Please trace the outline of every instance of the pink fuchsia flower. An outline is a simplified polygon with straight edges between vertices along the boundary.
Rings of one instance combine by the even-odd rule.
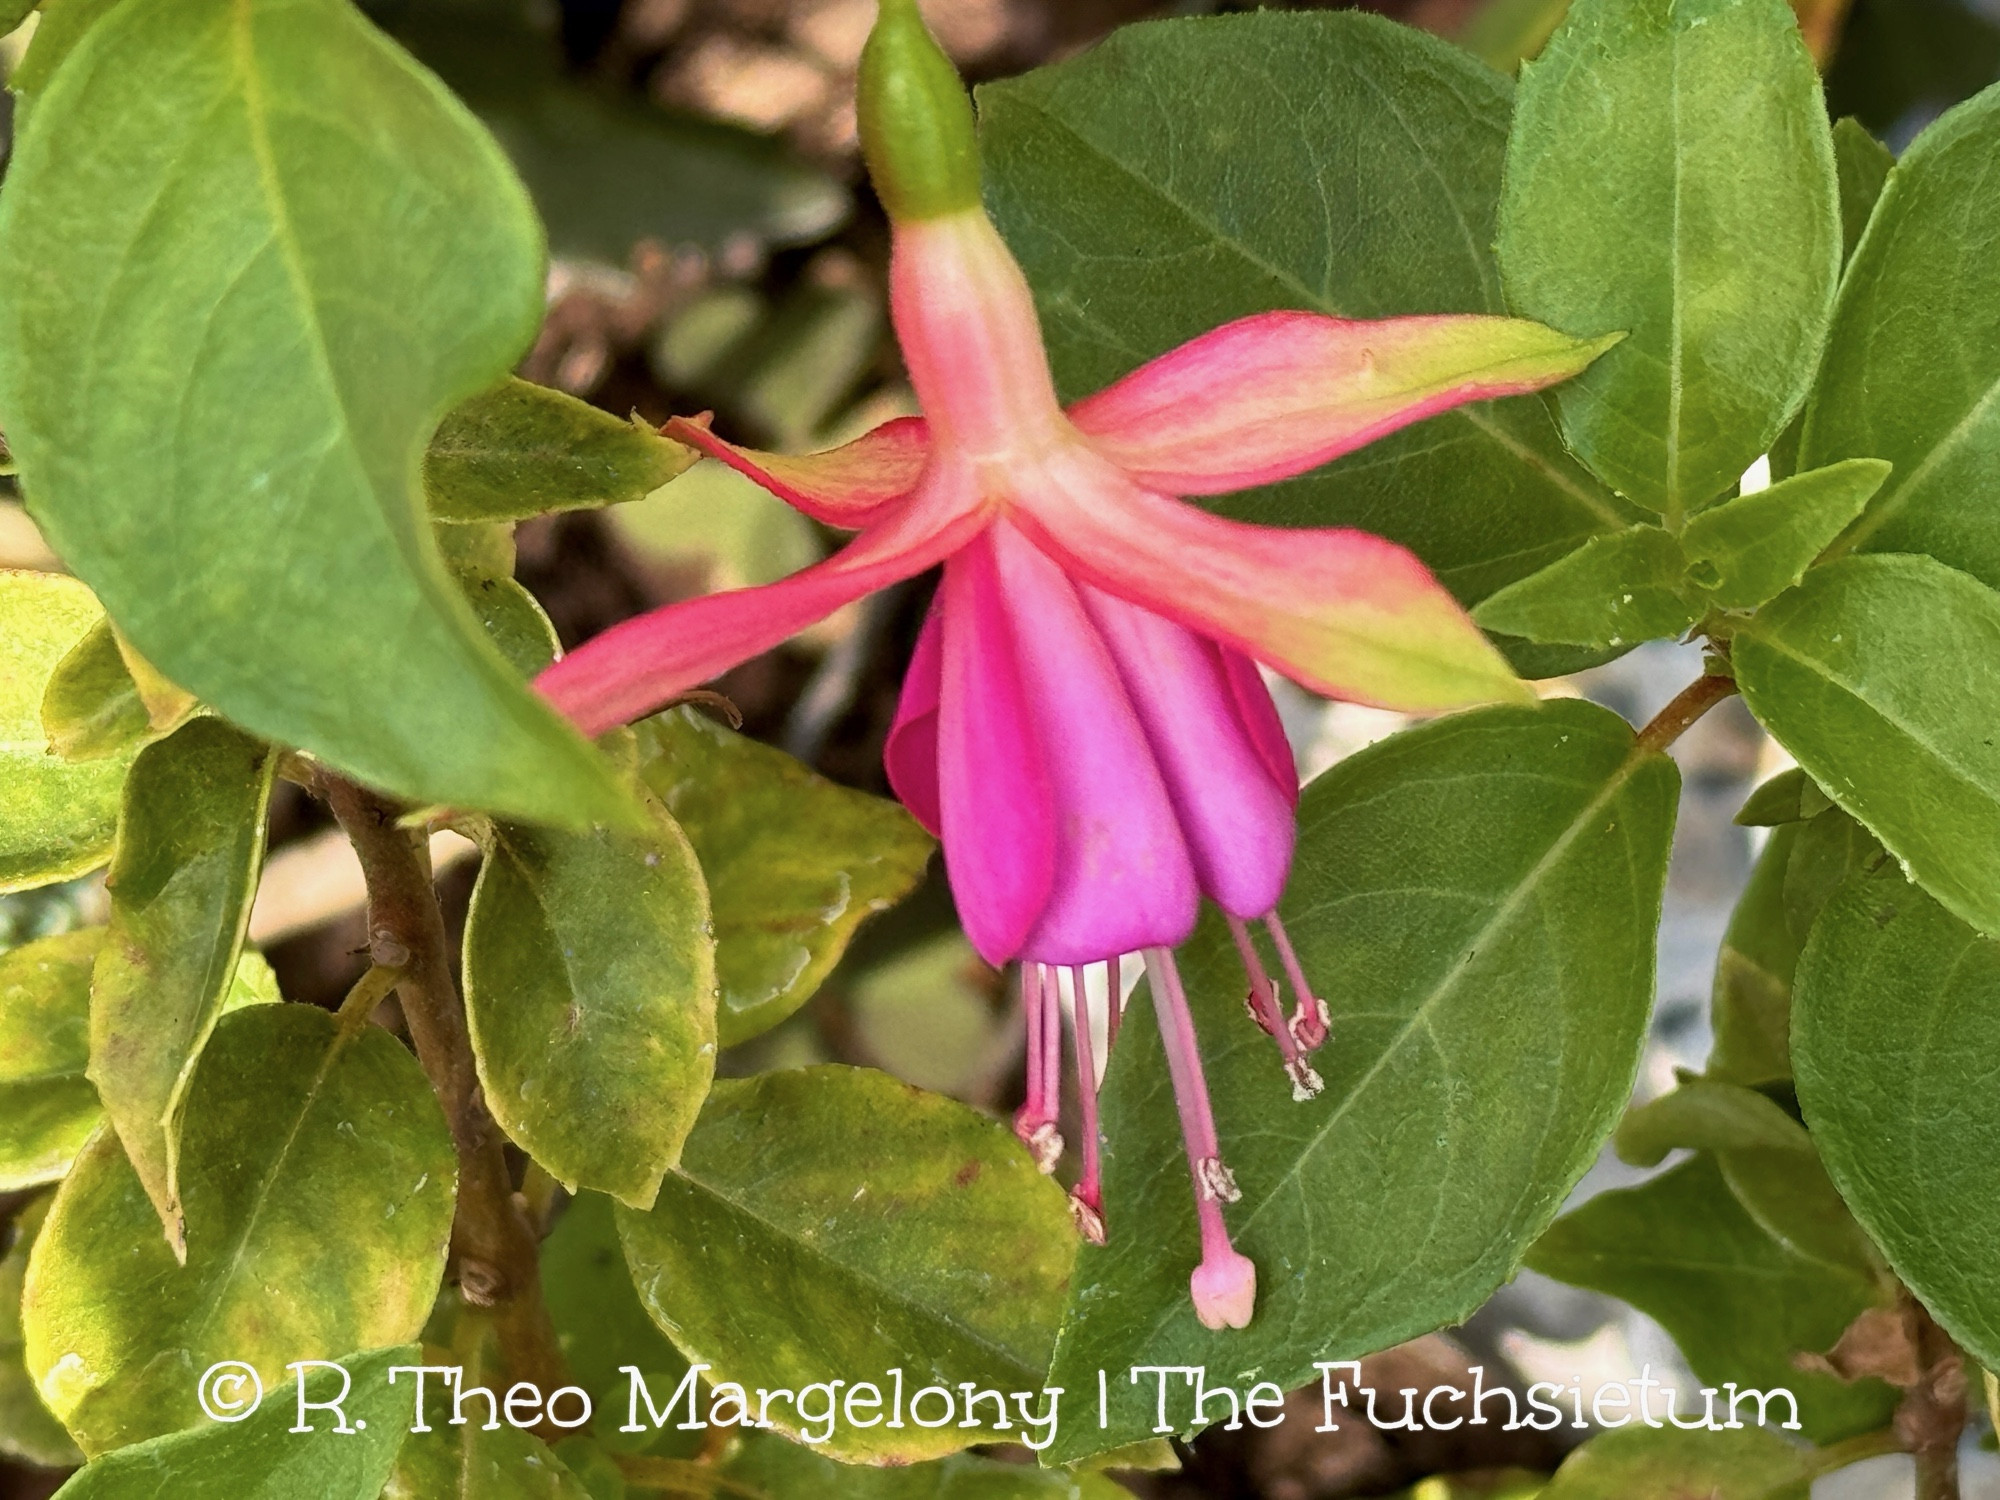
[[[546,670],[538,688],[590,734],[645,714],[867,593],[942,563],[943,579],[916,648],[885,754],[891,784],[942,844],[948,876],[970,941],[994,965],[1018,961],[1029,1038],[1027,1098],[1015,1126],[1047,1171],[1056,1163],[1064,987],[1070,989],[1084,1142],[1073,1203],[1084,1234],[1103,1240],[1092,1016],[1103,992],[1116,1035],[1119,957],[1143,954],[1190,1158],[1203,1254],[1190,1283],[1195,1311],[1209,1328],[1245,1326],[1255,1305],[1255,1267],[1232,1247],[1221,1206],[1240,1196],[1221,1155],[1189,1007],[1172,960],[1206,895],[1224,911],[1249,974],[1249,1013],[1275,1038],[1297,1098],[1321,1087],[1308,1058],[1328,1024],[1275,910],[1291,866],[1298,781],[1259,662],[1328,697],[1426,713],[1529,693],[1425,566],[1403,548],[1358,530],[1269,528],[1221,519],[1181,499],[1261,485],[1315,467],[1400,427],[1466,402],[1534,390],[1576,373],[1603,349],[1515,319],[1448,315],[1361,323],[1296,311],[1258,315],[1214,329],[1065,411],[1056,396],[1029,287],[982,209],[970,101],[910,0],[886,0],[863,62],[860,105],[868,164],[893,226],[890,305],[923,418],[893,421],[834,451],[795,458],[736,448],[689,420],[667,427],[825,524],[860,533],[837,555],[778,583],[680,603],[616,626]],[[1295,1003],[1288,1019],[1250,928],[1263,924]],[[1103,963],[1108,983],[1086,985],[1086,967]]]

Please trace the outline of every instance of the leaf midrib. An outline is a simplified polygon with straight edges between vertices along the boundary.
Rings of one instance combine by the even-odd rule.
[[[328,1040],[310,1084],[300,1096],[299,1107],[280,1147],[273,1153],[252,1194],[249,1209],[226,1268],[216,1278],[207,1306],[189,1328],[186,1344],[191,1350],[199,1347],[220,1311],[230,1287],[237,1279],[263,1213],[308,1118],[313,1113],[334,1066],[346,1052],[349,1042],[361,1033],[337,1026]]]
[[[1016,99],[1017,106],[1036,114],[1075,141],[1080,146],[1163,203],[1300,299],[1303,305],[1332,317],[1353,316],[1306,286],[1296,275],[1275,265],[1242,241],[1230,236],[1208,216],[1174,196],[1085,135],[1074,125],[1050,112],[1039,99]],[[1433,420],[1457,419],[1466,423],[1528,465],[1611,528],[1621,528],[1631,523],[1601,496],[1580,485],[1522,443],[1482,409],[1458,405]],[[1469,236],[1470,230],[1460,214],[1461,226]]]
[[[1891,713],[1877,701],[1864,695],[1856,685],[1835,674],[1826,663],[1800,653],[1770,634],[1758,632],[1750,635],[1750,639],[1799,666],[1841,692],[1875,719],[1924,752],[1926,757],[1980,797],[1990,799],[1993,795],[1977,776],[1920,733],[1901,717]],[[1832,790],[1834,783],[1831,779],[1824,783],[1845,808],[1852,795]]]
[[[1961,419],[1933,445],[1923,458],[1903,479],[1880,498],[1830,550],[1834,557],[1861,547],[1873,535],[1902,512],[1911,498],[1933,471],[1955,454],[1975,430],[2000,409],[2000,376],[1996,376],[1981,396],[1973,402]]]
[[[1635,746],[1600,791],[1588,801],[1477,932],[1464,942],[1459,958],[1415,1008],[1317,1130],[1301,1142],[1291,1164],[1235,1228],[1244,1234],[1286,1189],[1293,1187],[1308,1158],[1318,1154],[1335,1128],[1417,1030],[1429,1027],[1431,1011],[1458,985],[1476,957],[1487,949],[1490,936],[1513,920],[1529,894],[1556,865],[1582,833],[1652,757]],[[1156,1316],[1146,1337],[1157,1337],[1179,1311],[1178,1303]]]

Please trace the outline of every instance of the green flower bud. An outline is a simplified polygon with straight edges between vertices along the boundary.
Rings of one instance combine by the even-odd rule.
[[[930,34],[914,0],[881,0],[879,16],[862,56],[857,88],[860,137],[873,183],[892,219],[913,220],[939,217],[977,206],[980,200],[979,163],[970,99],[953,65]]]

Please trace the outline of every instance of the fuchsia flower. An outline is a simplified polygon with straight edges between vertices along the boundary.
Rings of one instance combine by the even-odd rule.
[[[1292,858],[1297,774],[1258,662],[1328,696],[1410,711],[1440,711],[1528,692],[1429,571],[1405,549],[1359,531],[1278,529],[1227,521],[1181,501],[1283,479],[1455,404],[1539,388],[1577,372],[1602,350],[1527,322],[1471,315],[1355,322],[1290,311],[1245,318],[1199,337],[1065,411],[1056,397],[1027,283],[981,207],[970,101],[909,0],[886,0],[862,67],[861,120],[871,174],[893,222],[893,319],[924,418],[894,421],[833,452],[791,458],[732,447],[699,423],[676,420],[667,430],[744,472],[812,518],[860,534],[834,557],[781,582],[676,604],[613,628],[545,671],[537,686],[589,734],[649,712],[864,594],[943,563],[943,580],[917,645],[885,756],[895,790],[940,842],[969,939],[996,966],[1018,960],[1029,1036],[1028,1095],[1015,1126],[1047,1171],[1056,1161],[1063,973],[1071,991],[1084,1143],[1073,1203],[1083,1232],[1102,1242],[1094,1049],[1085,965],[1108,963],[1114,1035],[1120,955],[1144,955],[1190,1159],[1203,1249],[1191,1296],[1207,1327],[1245,1326],[1255,1303],[1255,1269],[1230,1243],[1221,1206],[1239,1196],[1220,1153],[1190,1013],[1170,952],[1191,933],[1201,895],[1222,908],[1248,970],[1250,1014],[1275,1038],[1296,1098],[1320,1089],[1308,1057],[1328,1024],[1275,910]],[[1288,1019],[1252,938],[1249,922],[1264,924],[1295,1002]]]

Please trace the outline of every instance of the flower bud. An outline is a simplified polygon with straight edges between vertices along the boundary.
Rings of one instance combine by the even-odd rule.
[[[979,205],[979,163],[970,101],[957,71],[930,34],[914,0],[881,0],[879,16],[862,56],[857,91],[861,141],[875,188],[892,220],[934,219]]]

